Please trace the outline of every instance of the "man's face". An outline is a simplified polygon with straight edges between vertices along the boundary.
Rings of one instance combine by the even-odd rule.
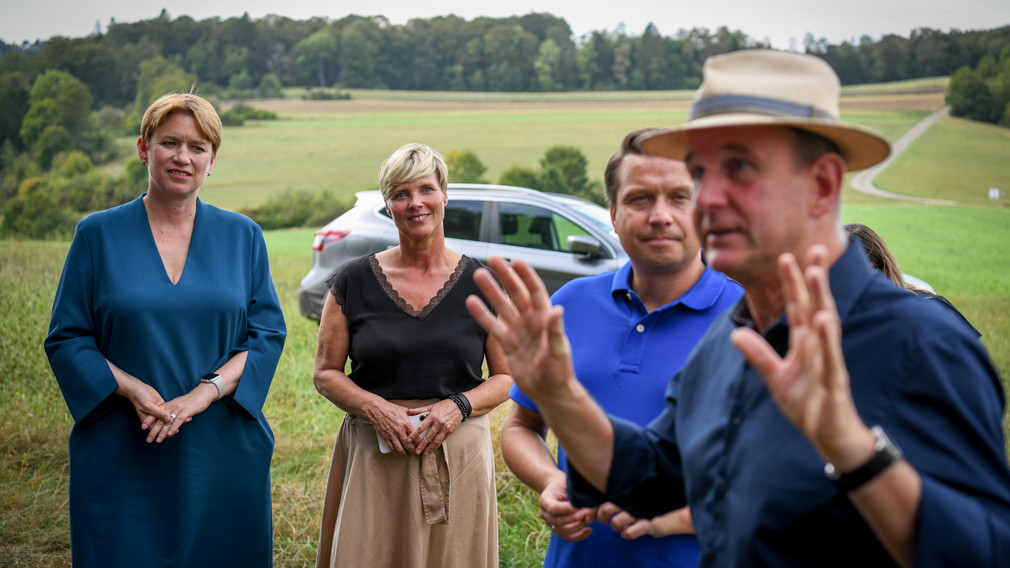
[[[611,214],[614,226],[623,247],[631,259],[636,270],[677,271],[697,257],[700,245],[692,222],[691,179],[683,162],[654,156],[628,155],[623,159],[618,172],[619,184]]]
[[[704,128],[692,132],[688,142],[687,166],[694,180],[694,221],[710,266],[747,285],[761,279],[777,278],[776,261],[783,252],[805,251],[810,177],[805,169],[797,168],[794,147],[797,135],[787,128],[774,126]]]

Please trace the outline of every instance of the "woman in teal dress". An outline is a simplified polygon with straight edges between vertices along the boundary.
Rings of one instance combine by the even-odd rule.
[[[245,216],[208,205],[197,199],[198,190],[212,170],[221,138],[221,122],[210,103],[193,94],[172,94],[160,98],[145,112],[137,145],[139,157],[149,169],[147,193],[123,205],[88,216],[78,224],[58,286],[45,351],[75,423],[70,435],[70,504],[72,556],[75,568],[272,566],[272,530],[269,468],[274,436],[261,411],[285,340],[285,325],[270,274],[267,253],[260,228]]]

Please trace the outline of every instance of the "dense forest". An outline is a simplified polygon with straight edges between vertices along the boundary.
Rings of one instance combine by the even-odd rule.
[[[199,85],[200,94],[216,100],[283,96],[283,88],[301,87],[309,98],[340,96],[343,88],[457,91],[534,92],[593,90],[661,90],[694,88],[700,83],[702,63],[711,55],[765,45],[736,30],[691,28],[663,37],[651,23],[637,36],[621,28],[574,37],[566,20],[544,13],[468,20],[450,15],[394,25],[382,16],[297,20],[275,15],[253,20],[249,16],[198,20],[185,16],[174,18],[164,9],[158,18],[131,23],[110,22],[106,31],[79,38],[56,37],[29,44],[0,44],[0,198],[4,216],[0,234],[48,234],[43,226],[68,225],[57,210],[88,211],[117,203],[147,173],[134,166],[117,179],[97,174],[95,166],[115,158],[114,137],[136,132],[141,112],[160,94]],[[967,93],[952,106],[984,110],[975,114],[1010,123],[1010,25],[995,29],[976,31],[917,29],[907,37],[890,35],[834,45],[808,34],[802,49],[825,59],[837,70],[843,85],[953,75],[951,90],[962,89]],[[241,105],[222,118],[229,124],[239,124],[256,109]]]
[[[662,36],[652,24],[637,36],[621,30],[592,32],[576,39],[565,20],[543,12],[505,18],[477,18],[470,21],[454,16],[412,20],[403,25],[393,25],[385,18],[352,15],[333,21],[321,17],[300,21],[273,15],[254,20],[247,16],[197,21],[187,16],[173,18],[164,10],[158,18],[132,23],[109,23],[106,32],[80,38],[51,37],[47,42],[17,46],[0,43],[0,73],[20,71],[30,80],[47,69],[65,70],[85,83],[98,106],[134,103],[143,63],[161,59],[208,86],[249,90],[277,80],[285,86],[487,91],[655,90],[697,87],[702,63],[709,55],[763,45],[745,34],[722,27],[713,32],[704,28],[682,29],[672,36]],[[1010,26],[992,30],[943,32],[926,28],[914,30],[908,38],[889,34],[877,40],[864,35],[858,42],[833,45],[808,35],[802,48],[827,60],[838,72],[843,84],[891,81],[922,77],[951,75],[964,65],[975,67],[986,54],[996,58],[1010,41]]]

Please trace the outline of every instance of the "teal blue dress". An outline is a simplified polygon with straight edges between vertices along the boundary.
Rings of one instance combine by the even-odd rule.
[[[262,409],[284,342],[286,327],[271,277],[267,252],[260,228],[245,216],[198,202],[186,267],[176,285],[170,282],[155,243],[141,198],[87,217],[78,224],[56,293],[45,351],[75,423],[70,435],[70,504],[72,557],[75,568],[272,566],[272,529],[269,467],[275,441]],[[249,353],[238,389],[196,416],[173,437],[150,445],[131,402],[114,392],[118,386],[105,359],[154,387],[167,401],[193,390],[202,375],[215,370],[241,350]]]

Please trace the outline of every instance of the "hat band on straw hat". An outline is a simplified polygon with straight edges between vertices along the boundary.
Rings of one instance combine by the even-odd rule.
[[[690,152],[690,132],[727,128],[764,127],[788,127],[807,131],[833,142],[845,161],[847,172],[872,166],[886,159],[890,152],[890,144],[885,136],[867,127],[842,121],[840,114],[840,81],[828,63],[816,56],[764,49],[740,51],[709,57],[703,66],[703,80],[696,93],[687,122],[666,130],[646,132],[636,142],[647,153],[683,160]]]
[[[703,98],[697,101],[692,105],[689,117],[689,121],[712,115],[730,113],[753,113],[773,116],[802,117],[836,120],[835,116],[810,105],[804,105],[782,100],[748,95],[720,95]]]

